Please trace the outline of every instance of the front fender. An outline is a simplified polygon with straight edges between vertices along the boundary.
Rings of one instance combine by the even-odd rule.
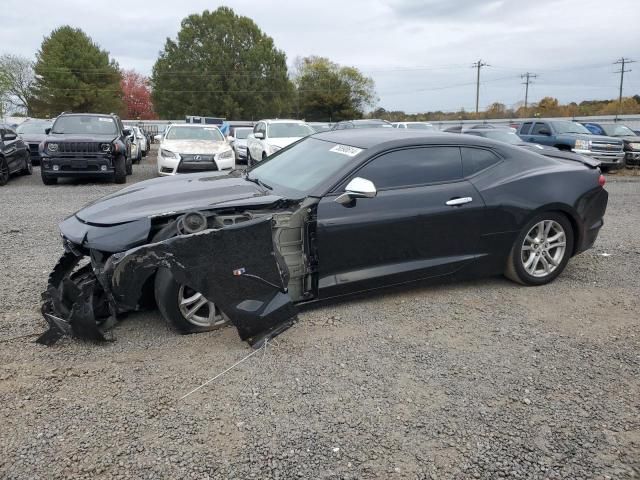
[[[135,309],[145,283],[160,267],[169,269],[177,282],[189,286],[217,304],[237,328],[241,338],[256,347],[292,325],[297,312],[287,292],[289,273],[285,263],[273,242],[272,217],[263,217],[220,229],[212,229],[189,235],[183,235],[132,249],[126,252],[112,255],[105,265],[103,284],[109,285],[116,305],[125,309]]]

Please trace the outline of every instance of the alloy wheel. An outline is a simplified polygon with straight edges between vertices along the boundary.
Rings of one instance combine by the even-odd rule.
[[[566,253],[566,233],[563,227],[557,222],[553,220],[544,220],[535,224],[529,231],[525,237],[521,249],[521,258],[523,267],[529,275],[539,278],[548,276],[557,269],[562,262]]]
[[[196,291],[185,285],[181,285],[178,292],[178,297],[179,309],[185,320],[194,325],[207,328],[220,327],[226,324],[227,320],[213,302],[206,299],[203,294]]]

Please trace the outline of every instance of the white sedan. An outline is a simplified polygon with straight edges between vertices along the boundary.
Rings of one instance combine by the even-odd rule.
[[[220,170],[233,169],[235,165],[235,156],[233,150],[219,129],[215,126],[201,125],[174,124],[169,126],[161,137],[157,160],[158,172],[161,176],[209,170]]]
[[[307,123],[297,120],[288,120],[278,119],[276,120],[261,120],[255,126],[252,133],[247,137],[248,165],[261,161],[279,150],[307,136],[316,133]]]

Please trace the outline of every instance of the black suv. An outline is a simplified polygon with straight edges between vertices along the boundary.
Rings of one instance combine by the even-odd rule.
[[[130,129],[125,128],[118,115],[64,113],[57,117],[51,128],[46,130],[47,136],[41,146],[41,173],[43,184],[48,185],[56,184],[59,177],[108,177],[117,183],[126,183],[126,175],[132,174],[132,164],[130,156],[130,141],[127,137],[132,134]]]

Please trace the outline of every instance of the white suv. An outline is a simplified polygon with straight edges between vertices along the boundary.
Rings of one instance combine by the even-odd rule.
[[[315,133],[312,127],[306,123],[298,120],[261,120],[255,126],[252,133],[247,137],[247,150],[248,154],[247,163],[250,165],[262,160],[270,155],[302,138]]]
[[[394,128],[405,129],[415,129],[420,130],[435,131],[436,129],[431,123],[425,122],[396,122],[392,124]]]

